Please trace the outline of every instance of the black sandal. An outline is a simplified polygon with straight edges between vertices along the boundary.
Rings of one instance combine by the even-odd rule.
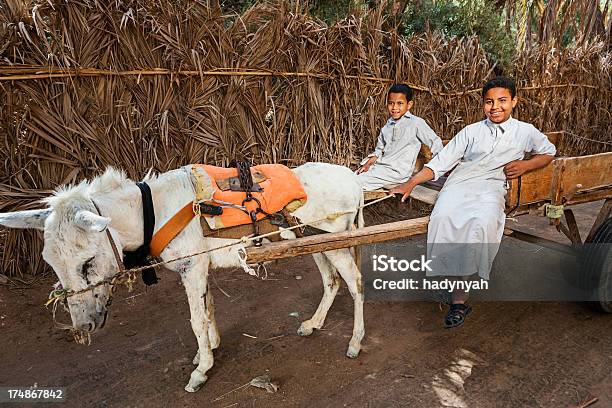
[[[463,304],[451,304],[449,311],[445,317],[444,322],[444,327],[447,329],[458,327],[464,324],[466,316],[473,310],[470,306]]]

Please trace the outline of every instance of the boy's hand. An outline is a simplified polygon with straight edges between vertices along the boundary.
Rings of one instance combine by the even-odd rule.
[[[391,195],[392,194],[402,194],[401,202],[405,202],[414,188],[414,187],[410,182],[406,182],[390,190]]]
[[[372,156],[364,165],[357,170],[357,174],[364,173],[362,172],[367,172],[371,166],[376,161],[378,157],[376,156]]]
[[[504,167],[504,171],[508,179],[513,179],[517,178],[532,169],[529,162],[525,160],[517,160],[509,163]]]

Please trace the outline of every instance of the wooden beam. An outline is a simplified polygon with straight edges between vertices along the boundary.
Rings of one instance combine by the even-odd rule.
[[[567,201],[564,205],[573,205],[587,202],[591,202],[608,199],[612,198],[612,188],[606,188],[590,191],[581,192],[574,195],[571,199]]]
[[[422,185],[417,185],[411,193],[410,198],[432,205],[434,205],[440,192],[436,190],[426,187]],[[372,201],[387,196],[390,192],[387,190],[376,190],[372,191],[368,191],[364,192],[364,202]],[[401,198],[399,194],[396,197]]]
[[[389,191],[380,189],[382,190],[366,191],[364,193],[364,201],[366,202],[371,201],[385,197],[389,194]]]
[[[575,217],[571,209],[565,209],[564,212],[568,228],[568,234],[564,232],[569,239],[571,240],[574,245],[578,245],[582,244],[582,241]]]
[[[439,191],[426,187],[422,185],[417,185],[413,190],[410,195],[411,198],[431,205],[434,205],[439,195]]]
[[[504,235],[512,237],[522,241],[534,244],[543,247],[575,256],[579,253],[570,246],[566,245],[544,238],[540,237],[520,231],[509,228],[505,228]]]
[[[557,131],[553,132],[546,132],[544,133],[552,144],[554,144],[557,149],[557,151],[561,150],[560,146],[563,141],[564,135],[564,131]]]
[[[608,187],[612,184],[612,173],[609,171],[612,164],[612,152],[593,155],[556,159],[563,162],[564,171],[562,172],[561,183],[561,191],[567,200],[571,199],[568,194],[584,191]]]
[[[419,218],[371,226],[349,231],[322,234],[284,241],[266,244],[260,247],[250,247],[246,249],[247,257],[247,263],[256,263],[286,258],[344,248],[360,245],[364,245],[393,240],[426,233],[430,217]]]
[[[543,168],[532,171],[525,174],[520,178],[520,193],[519,190],[519,183],[518,179],[509,180],[510,184],[510,189],[507,194],[506,204],[507,208],[514,208],[518,205],[523,205],[542,202],[550,199],[551,183],[553,168],[552,164]]]
[[[585,240],[587,243],[592,241],[595,234],[597,230],[610,215],[612,211],[612,199],[608,198],[604,203],[590,230],[586,239]]]

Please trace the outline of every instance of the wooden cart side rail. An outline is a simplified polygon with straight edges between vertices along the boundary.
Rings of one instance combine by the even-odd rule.
[[[612,173],[610,170],[612,167],[612,152],[577,157],[561,158],[556,159],[552,164],[553,168],[552,175],[550,195],[552,203],[558,205],[572,200],[575,195],[588,191],[597,190],[612,187]]]
[[[510,180],[510,188],[507,193],[506,204],[506,208],[516,208],[519,206],[524,206],[536,203],[541,203],[550,199],[550,192],[553,173],[552,163],[547,166],[543,168],[532,171],[523,175],[520,180],[516,179]]]
[[[612,187],[612,152],[567,158],[557,158],[547,167],[530,172],[522,176],[520,182],[520,193],[518,180],[511,180],[506,202],[507,208],[527,207],[532,204],[551,202],[556,205],[563,204],[569,205],[609,198]]]
[[[506,207],[510,209],[515,209],[512,214],[525,213],[530,204],[541,203],[550,199],[550,188],[553,170],[552,163],[546,167],[535,170],[522,176],[520,182],[520,192],[519,189],[519,184],[518,180],[510,180],[510,188],[507,194],[506,203]],[[548,138],[550,142],[556,146],[558,151],[563,142],[564,134],[563,130],[554,132],[548,132],[544,133]],[[524,207],[522,211],[520,207]]]
[[[406,220],[361,228],[355,230],[323,234],[266,244],[260,247],[250,247],[246,249],[247,257],[246,261],[250,264],[286,258],[344,248],[393,240],[423,234],[427,232],[429,217],[423,217],[414,219]]]
[[[608,199],[612,199],[612,187],[583,192],[576,194],[568,201],[563,204],[567,207],[574,205]],[[536,202],[522,204],[518,206],[507,208],[513,208],[513,211],[507,215],[509,216],[517,216],[529,213],[541,215],[544,215],[544,204],[550,202],[550,200],[540,200]]]

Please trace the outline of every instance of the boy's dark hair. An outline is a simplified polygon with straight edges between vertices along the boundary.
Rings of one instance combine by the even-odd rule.
[[[387,97],[388,97],[390,93],[401,93],[405,95],[408,102],[412,100],[413,95],[413,91],[411,87],[405,84],[393,84],[390,88],[388,92]]]
[[[483,99],[488,90],[495,88],[504,88],[509,90],[513,99],[516,94],[516,84],[513,78],[502,76],[498,76],[488,81],[484,86],[482,90],[482,97]]]

